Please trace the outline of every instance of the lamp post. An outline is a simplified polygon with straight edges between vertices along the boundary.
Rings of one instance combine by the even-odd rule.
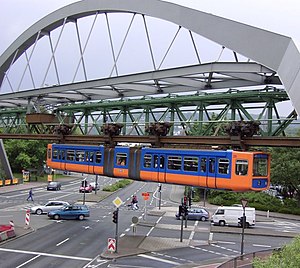
[[[244,250],[244,231],[246,222],[245,207],[247,206],[248,202],[249,201],[245,199],[241,199],[241,203],[243,208],[243,215],[241,223],[242,221],[242,232],[241,247],[241,258],[243,258]]]

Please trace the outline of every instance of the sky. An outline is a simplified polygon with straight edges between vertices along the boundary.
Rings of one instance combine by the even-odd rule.
[[[291,37],[294,41],[300,51],[300,1],[296,0],[231,0],[222,1],[220,0],[167,0],[171,2],[193,8],[216,15],[251,25]],[[0,54],[2,54],[5,50],[17,37],[34,23],[50,13],[64,6],[77,1],[73,0],[1,0],[0,19],[0,34],[1,38],[0,47]]]
[[[223,17],[271,31],[280,34],[291,37],[300,51],[300,0],[242,0],[228,0],[224,1],[218,0],[164,0]],[[0,19],[0,55],[4,52],[7,47],[23,32],[33,24],[50,13],[64,6],[78,1],[72,0],[1,0]]]

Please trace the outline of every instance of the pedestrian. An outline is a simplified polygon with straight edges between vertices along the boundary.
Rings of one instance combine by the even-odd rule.
[[[30,188],[29,193],[27,199],[28,202],[30,198],[32,202],[33,200],[34,202],[33,198],[33,193],[32,188]]]

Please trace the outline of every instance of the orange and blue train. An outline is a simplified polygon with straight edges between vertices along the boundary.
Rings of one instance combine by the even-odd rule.
[[[268,189],[270,184],[270,154],[263,152],[245,152],[229,150],[204,150],[182,149],[160,148],[143,148],[118,146],[111,148],[100,146],[61,144],[48,144],[47,153],[47,165],[53,169],[114,177],[129,178],[134,180],[184,185],[214,189],[222,189],[242,192],[247,191],[260,191]]]

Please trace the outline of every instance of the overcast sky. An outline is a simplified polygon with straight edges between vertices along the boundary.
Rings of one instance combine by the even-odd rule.
[[[261,28],[292,37],[300,51],[300,1],[298,0],[233,0],[169,0],[171,2],[186,6],[244,23]],[[34,23],[48,14],[64,6],[77,1],[72,0],[1,0],[0,17],[0,54],[24,31]]]

